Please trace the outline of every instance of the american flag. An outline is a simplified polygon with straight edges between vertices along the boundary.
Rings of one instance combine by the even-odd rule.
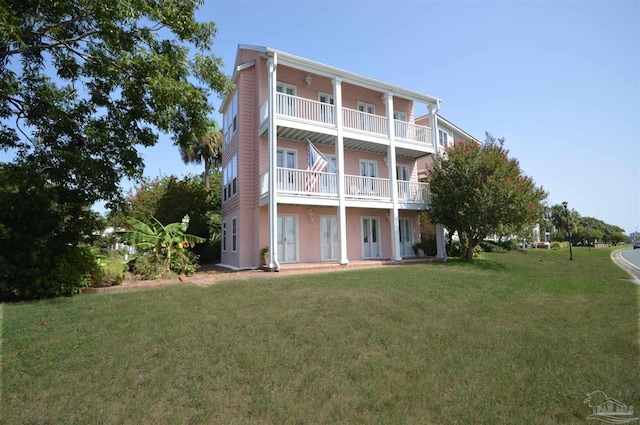
[[[306,173],[305,186],[306,191],[312,191],[316,183],[318,175],[315,173],[323,172],[327,168],[329,164],[323,157],[315,148],[310,142],[308,148],[307,162],[306,163],[307,167],[306,170],[314,173]]]

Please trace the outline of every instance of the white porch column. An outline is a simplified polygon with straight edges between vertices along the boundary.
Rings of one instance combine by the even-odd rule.
[[[277,187],[276,183],[277,153],[277,140],[276,109],[275,104],[276,100],[277,72],[276,74],[277,62],[277,53],[269,54],[267,63],[268,69],[268,118],[269,122],[268,137],[268,154],[269,164],[268,166],[269,180],[268,184],[269,188],[269,249],[270,255],[268,268],[279,271],[279,264],[277,260]]]
[[[393,100],[393,94],[387,91],[386,98],[386,104],[388,128],[388,135],[390,140],[390,144],[387,150],[387,161],[390,184],[390,194],[392,202],[391,220],[390,221],[392,237],[391,238],[391,258],[393,261],[400,262],[402,261],[400,246],[399,221],[397,177],[396,170],[395,135],[395,125],[393,113],[394,109]]]
[[[343,119],[342,112],[342,103],[341,78],[334,78],[333,82],[334,88],[335,112],[335,120],[337,128],[336,146],[337,178],[336,177],[339,202],[338,211],[339,236],[340,242],[340,253],[339,264],[346,265],[350,262],[347,257],[347,241],[345,188],[344,165],[345,164],[344,151],[343,128],[342,123]]]
[[[440,156],[438,137],[437,113],[439,106],[438,104],[431,104],[428,106],[429,110],[430,122],[432,129],[432,140],[434,144],[436,157]],[[435,227],[437,251],[436,258],[446,261],[447,257],[445,245],[444,230],[444,225],[437,223]]]

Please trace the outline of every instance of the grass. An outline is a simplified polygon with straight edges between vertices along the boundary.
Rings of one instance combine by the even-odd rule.
[[[205,285],[176,286],[135,292],[95,294],[32,303],[0,305],[1,423],[71,424],[76,423],[172,424],[191,423],[258,424],[373,423],[398,424],[583,424],[592,410],[582,403],[587,393],[598,389],[626,404],[640,407],[638,325],[639,287],[622,279],[629,277],[610,262],[608,249],[575,250],[573,262],[568,261],[568,251],[533,250],[528,253],[486,254],[473,265],[451,261],[442,265],[416,265],[311,275],[282,276]]]

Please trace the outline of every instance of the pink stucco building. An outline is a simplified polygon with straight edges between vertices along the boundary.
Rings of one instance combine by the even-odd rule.
[[[233,77],[237,89],[226,97],[221,107],[223,114],[223,215],[222,264],[238,268],[260,267],[262,249],[269,248],[268,265],[277,270],[281,264],[329,262],[345,265],[354,260],[385,259],[397,261],[414,256],[412,245],[420,240],[419,212],[429,208],[429,187],[418,179],[421,164],[430,156],[438,153],[439,145],[438,121],[433,119],[438,111],[440,99],[270,48],[239,45]],[[436,226],[438,257],[444,258],[441,226]],[[415,116],[425,116],[426,125],[417,125]]]

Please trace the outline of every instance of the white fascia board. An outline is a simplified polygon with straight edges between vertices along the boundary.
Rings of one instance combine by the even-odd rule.
[[[460,133],[466,137],[478,143],[482,143],[478,139],[468,133],[446,119],[439,115],[437,115],[438,126],[442,126],[449,129],[449,130],[454,131]],[[428,119],[430,117],[427,115],[423,115],[415,118],[415,123],[424,119]]]

